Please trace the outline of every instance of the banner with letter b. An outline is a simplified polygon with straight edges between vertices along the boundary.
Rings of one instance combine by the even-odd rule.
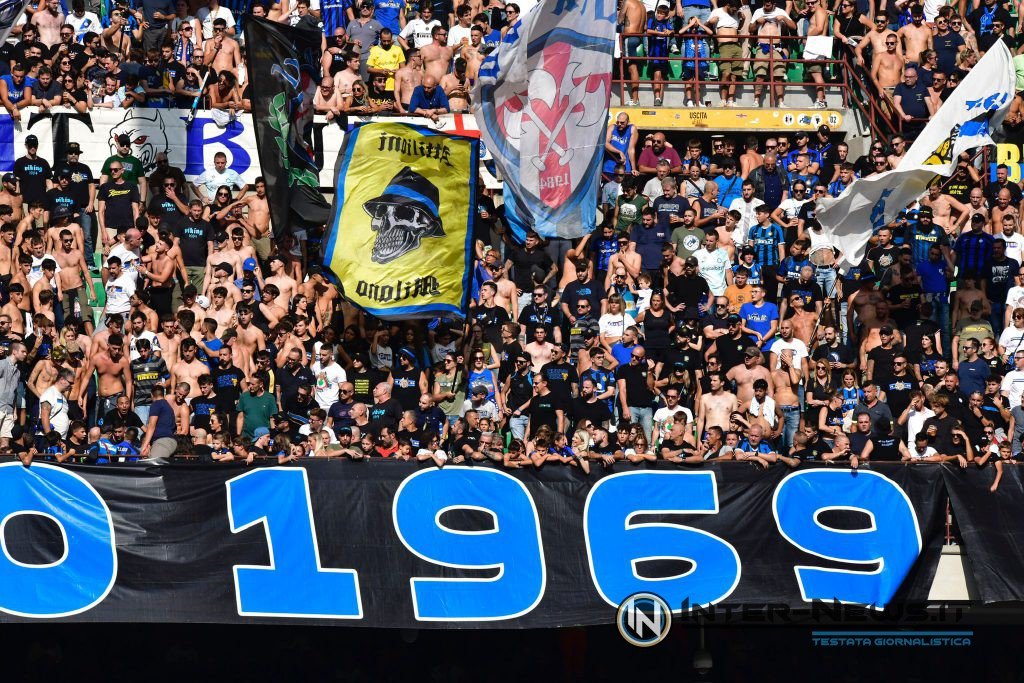
[[[388,320],[442,316],[462,318],[467,310],[478,171],[478,141],[466,137],[446,135],[425,127],[400,123],[370,123],[351,131],[337,161],[335,201],[322,261],[343,284],[346,298],[371,314]]]

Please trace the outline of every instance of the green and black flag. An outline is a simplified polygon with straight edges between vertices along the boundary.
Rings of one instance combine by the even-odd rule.
[[[263,176],[266,181],[274,237],[279,238],[294,226],[322,223],[328,220],[330,208],[319,191],[319,173],[312,146],[313,98],[320,81],[321,33],[316,30],[292,27],[250,16],[245,29],[250,81],[252,85],[253,120]]]

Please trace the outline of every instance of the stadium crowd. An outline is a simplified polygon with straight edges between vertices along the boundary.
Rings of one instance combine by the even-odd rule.
[[[0,193],[0,449],[31,458],[99,462],[192,455],[213,462],[269,457],[283,463],[311,456],[396,458],[434,464],[492,462],[508,467],[626,467],[652,461],[692,464],[721,458],[795,467],[807,460],[842,461],[857,467],[871,461],[1014,463],[1020,456],[1024,422],[1024,240],[1020,226],[1021,188],[1002,165],[987,184],[967,153],[949,182],[935,181],[927,195],[874,235],[863,263],[840,274],[842,258],[815,219],[815,201],[898,164],[909,140],[895,134],[855,160],[830,128],[780,135],[669,140],[663,131],[642,134],[623,112],[607,128],[598,231],[580,240],[511,239],[490,191],[479,195],[470,311],[466,321],[384,322],[352,307],[316,264],[323,228],[270,239],[265,182],[244,183],[218,154],[213,167],[191,182],[161,154],[148,174],[124,137],[100,169],[82,164],[78,143],[67,144],[67,159],[44,159],[31,135]],[[123,106],[191,105],[207,67],[218,75],[203,105],[242,112],[248,105],[235,16],[214,0],[194,13],[185,2],[112,6],[110,24],[135,28],[83,30],[102,22],[77,0],[68,16],[52,1],[35,9],[8,50],[11,73],[0,77],[0,101],[15,117],[27,101],[39,106],[47,73],[84,91],[83,110],[104,104],[98,84]],[[468,103],[467,74],[520,8],[514,4],[424,5],[412,20],[386,0],[345,8],[343,20],[304,1],[254,9],[288,23],[323,24],[326,47],[318,107],[330,116],[364,106],[360,85],[374,108],[381,80],[395,110],[434,118]],[[165,78],[179,57],[193,65]]]

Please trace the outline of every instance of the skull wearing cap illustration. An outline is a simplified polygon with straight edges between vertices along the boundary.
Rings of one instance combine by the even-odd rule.
[[[372,218],[371,229],[377,233],[372,250],[371,260],[379,264],[386,264],[418,248],[422,238],[446,236],[438,213],[438,189],[419,174],[405,166],[390,182],[382,195],[364,203],[363,208]]]

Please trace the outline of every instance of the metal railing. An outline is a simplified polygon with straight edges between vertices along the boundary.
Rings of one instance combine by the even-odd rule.
[[[715,38],[702,34],[682,34],[667,37],[670,45],[678,42],[680,51],[652,57],[645,48],[644,56],[629,57],[626,42],[632,39],[650,40],[661,38],[648,36],[644,33],[621,33],[618,63],[618,78],[612,81],[619,89],[619,104],[623,106],[631,96],[629,90],[634,85],[650,88],[658,84],[668,87],[692,88],[695,102],[702,101],[701,93],[728,85],[743,88],[760,89],[767,98],[757,106],[777,107],[778,103],[776,92],[777,87],[802,88],[824,88],[826,93],[839,91],[843,107],[857,110],[864,116],[874,135],[885,137],[898,132],[898,128],[872,95],[874,89],[867,83],[870,79],[848,60],[845,50],[837,44],[835,57],[824,59],[804,59],[800,48],[806,43],[806,36],[760,36],[752,34],[740,34],[728,37],[737,41],[746,56],[734,58],[718,56],[701,57],[697,49],[686,55],[686,45],[702,39],[710,48]],[[634,79],[629,77],[629,64],[636,64],[639,70],[650,62],[679,63],[684,78],[672,79],[667,74],[660,80],[653,79],[652,74]],[[746,67],[743,76],[730,81],[722,81],[720,68],[723,63],[729,64],[740,63]],[[833,78],[820,83],[806,79],[806,68],[810,65],[822,67],[824,73],[832,72]],[[794,65],[803,68],[805,75],[801,81],[788,80],[788,72]],[[719,65],[718,78],[707,78],[711,65]],[[759,47],[771,39],[766,53],[755,54]],[[787,71],[786,76],[775,76],[780,68]],[[802,57],[789,57],[799,51]],[[765,70],[759,77],[754,70]]]

